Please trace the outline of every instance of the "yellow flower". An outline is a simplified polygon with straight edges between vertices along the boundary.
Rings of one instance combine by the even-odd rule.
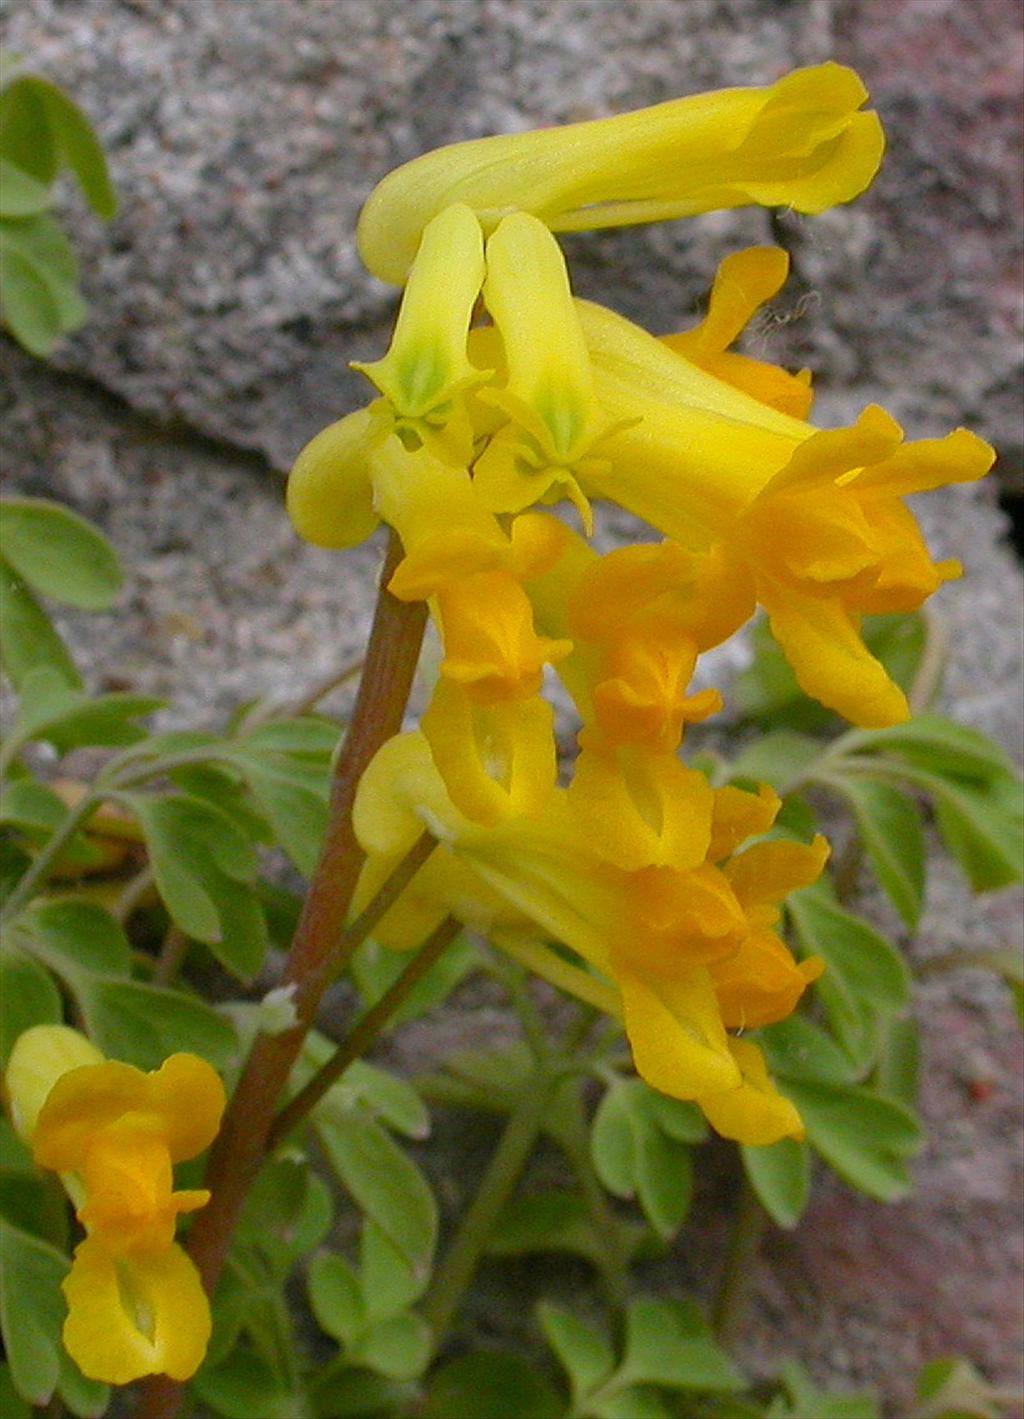
[[[772,1020],[791,1010],[820,963],[797,966],[772,930],[782,895],[818,876],[827,850],[821,839],[810,847],[782,841],[757,845],[730,861],[722,861],[743,838],[770,827],[780,802],[768,789],[757,795],[732,789],[713,791],[701,775],[684,767],[675,756],[638,749],[582,751],[568,791],[552,787],[551,756],[532,749],[518,762],[519,781],[494,812],[493,788],[482,790],[480,752],[457,713],[444,731],[441,756],[431,754],[450,706],[441,701],[431,706],[430,739],[418,731],[397,736],[380,750],[360,782],[354,813],[355,833],[368,855],[354,909],[359,910],[426,826],[441,843],[381,924],[382,941],[408,950],[448,913],[479,929],[537,973],[604,1010],[623,1016],[638,1072],[654,1087],[684,1100],[731,1094],[747,1086],[725,1028],[759,1010]],[[770,1130],[760,1097],[745,1095],[751,1116],[751,1143]],[[546,944],[560,941],[582,960],[575,966]],[[765,950],[773,951],[769,978],[759,979]]]
[[[861,615],[915,609],[945,580],[960,573],[957,562],[932,562],[913,516],[901,500],[908,494],[984,476],[995,457],[991,447],[962,428],[943,438],[904,443],[902,429],[882,410],[871,406],[847,429],[820,431],[711,376],[632,324],[600,307],[579,302],[581,319],[593,360],[598,397],[613,413],[638,415],[641,422],[616,434],[607,445],[612,469],[591,476],[585,491],[619,503],[693,550],[719,548],[740,589],[752,586],[804,691],[857,724],[877,728],[907,718],[906,698],[862,642]]]
[[[398,285],[405,280],[427,222],[452,203],[467,203],[488,232],[509,212],[529,211],[556,232],[652,222],[745,205],[783,206],[811,214],[852,199],[867,187],[877,171],[885,142],[876,114],[859,111],[868,94],[853,70],[830,63],[795,71],[767,87],[733,89],[682,98],[618,116],[561,127],[458,143],[415,159],[384,177],[362,210],[357,236],[360,255],[373,274]]]
[[[201,1153],[216,1136],[225,1102],[223,1086],[210,1065],[191,1054],[175,1054],[149,1074],[125,1063],[105,1060],[83,1036],[65,1026],[37,1026],[23,1033],[14,1045],[5,1079],[14,1125],[31,1148],[37,1165],[60,1173],[86,1232],[63,1286],[69,1309],[64,1328],[64,1345],[86,1376],[119,1385],[156,1372],[184,1380],[201,1364],[210,1332],[209,1306],[195,1267],[173,1240],[177,1215],[204,1206],[210,1195],[204,1190],[173,1191],[172,1165]]]

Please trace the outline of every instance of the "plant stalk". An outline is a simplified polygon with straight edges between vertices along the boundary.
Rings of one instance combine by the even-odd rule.
[[[378,1001],[363,1015],[334,1054],[278,1114],[274,1120],[268,1139],[268,1149],[274,1148],[297,1127],[353,1062],[364,1055],[417,983],[435,963],[460,930],[460,923],[448,916],[424,941],[401,974]]]
[[[437,1272],[423,1304],[422,1312],[433,1332],[435,1352],[439,1347],[448,1331],[474,1275],[496,1221],[511,1195],[534,1149],[550,1099],[552,1081],[541,1071],[527,1084],[519,1101],[509,1117],[474,1198]]]
[[[189,1249],[208,1294],[213,1295],[243,1201],[266,1153],[275,1110],[327,985],[347,965],[355,946],[340,949],[346,918],[365,856],[354,835],[352,811],[359,780],[376,751],[400,729],[420,651],[427,616],[424,602],[399,602],[386,588],[403,554],[399,538],[392,531],[381,575],[377,604],[358,695],[333,777],[327,833],[283,971],[282,986],[293,985],[297,1024],[284,1033],[256,1038],[208,1160],[205,1183],[212,1193],[210,1203],[198,1214],[189,1238]],[[143,1384],[136,1419],[173,1419],[185,1393],[181,1384],[160,1376]]]
[[[744,1173],[732,1234],[726,1253],[712,1314],[712,1328],[716,1339],[726,1348],[731,1348],[741,1325],[753,1278],[753,1267],[766,1229],[767,1215]]]

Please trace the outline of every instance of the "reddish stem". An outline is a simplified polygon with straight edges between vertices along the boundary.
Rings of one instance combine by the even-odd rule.
[[[378,599],[358,695],[332,784],[329,821],[321,856],[306,898],[283,973],[282,984],[296,986],[293,998],[298,1024],[286,1033],[256,1038],[210,1154],[204,1185],[211,1190],[211,1202],[197,1215],[187,1245],[208,1294],[213,1295],[244,1198],[264,1158],[277,1104],[328,983],[345,967],[350,952],[338,952],[346,918],[365,855],[355,838],[351,813],[358,783],[367,765],[384,742],[400,730],[421,647],[426,618],[425,603],[398,601],[386,588],[403,553],[398,536],[392,532],[380,580]],[[183,1397],[183,1385],[160,1375],[142,1384],[137,1419],[174,1419]]]

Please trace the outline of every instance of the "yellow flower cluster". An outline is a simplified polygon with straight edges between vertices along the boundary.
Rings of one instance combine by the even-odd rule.
[[[802,1134],[797,1110],[773,1088],[756,1044],[729,1034],[786,1017],[821,964],[795,961],[775,931],[783,897],[820,874],[828,847],[767,837],[780,805],[773,792],[715,788],[677,757],[684,726],[720,708],[718,692],[688,689],[698,655],[733,635],[761,605],[804,690],[861,726],[889,725],[907,716],[906,700],[860,637],[862,614],[916,609],[958,566],[931,560],[904,495],[985,473],[992,450],[966,431],[911,444],[884,411],[869,407],[851,428],[822,432],[809,423],[810,380],[730,351],[754,311],[781,288],[789,264],[782,250],[754,247],[722,262],[704,322],[684,334],[656,338],[606,308],[575,299],[555,232],[652,221],[754,203],[814,213],[861,193],[877,171],[884,140],[853,72],[828,64],[795,72],[768,88],[730,90],[573,127],[458,144],[427,155],[390,174],[369,198],[359,225],[360,250],[370,271],[405,288],[389,352],[361,369],[377,390],[371,403],[326,429],[301,452],[288,484],[288,509],[299,534],[322,547],[350,548],[384,522],[399,534],[405,555],[389,585],[396,598],[427,601],[444,645],[439,680],[420,727],[387,743],[362,778],[355,829],[368,856],[355,907],[370,898],[426,827],[442,843],[379,927],[384,944],[409,950],[448,913],[479,929],[546,977],[624,1019],[639,1074],[665,1093],[697,1101],[721,1133],[754,1144]],[[618,504],[665,536],[601,556],[548,507],[569,505],[589,538],[595,500]],[[576,704],[584,728],[568,787],[558,786],[552,708],[539,694],[552,666]]]
[[[4,1079],[13,1124],[39,1166],[59,1173],[86,1234],[63,1285],[68,1311],[63,1330],[64,1345],[86,1377],[121,1385],[154,1373],[182,1380],[191,1377],[203,1359],[211,1330],[210,1308],[196,1269],[174,1238],[177,1216],[204,1206],[210,1195],[204,1190],[173,1190],[172,1165],[204,1152],[217,1132],[226,1099],[221,1081],[210,1065],[192,1054],[175,1054],[150,1074],[127,1064],[108,1060],[80,1033],[66,1026],[34,1026],[16,1040]]]

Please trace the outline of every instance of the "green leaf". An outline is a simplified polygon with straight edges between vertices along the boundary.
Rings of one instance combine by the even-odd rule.
[[[68,808],[61,798],[45,785],[29,777],[12,783],[0,798],[0,826],[14,828],[36,846],[41,846],[63,825],[68,813]],[[61,851],[57,864],[60,868],[93,866],[106,860],[104,853],[82,833],[76,833]]]
[[[14,1227],[63,1249],[67,1242],[67,1207],[65,1193],[54,1175],[44,1173],[35,1167],[31,1154],[6,1120],[0,1119],[0,1216]]]
[[[0,1066],[5,1068],[16,1038],[34,1025],[62,1023],[63,1013],[60,995],[50,975],[23,952],[13,949],[5,949],[0,954]]]
[[[609,1191],[621,1198],[633,1198],[636,1194],[636,1174],[638,1143],[634,1109],[631,1105],[631,1087],[629,1082],[612,1085],[604,1094],[594,1116],[591,1134],[591,1146],[592,1158],[600,1180]]]
[[[315,1376],[309,1386],[309,1404],[316,1419],[364,1419],[373,1415],[391,1416],[409,1412],[409,1404],[419,1404],[418,1392],[410,1385],[393,1381],[381,1375],[362,1369],[339,1370],[336,1364],[331,1363]]]
[[[429,1363],[432,1345],[432,1331],[423,1317],[407,1312],[379,1321],[366,1331],[351,1349],[352,1361],[397,1381],[411,1380],[419,1376]]]
[[[239,754],[236,760],[242,768],[259,805],[271,825],[277,839],[300,872],[309,878],[317,864],[327,825],[327,776],[322,767],[268,757],[262,762]]]
[[[432,1378],[423,1419],[559,1419],[564,1413],[564,1403],[553,1388],[530,1363],[518,1356],[495,1351],[467,1355],[443,1365]]]
[[[853,1081],[856,1072],[850,1059],[828,1035],[805,1016],[795,1014],[760,1031],[758,1037],[763,1047],[772,1073],[785,1078],[842,1086]]]
[[[599,1419],[674,1419],[670,1411],[654,1389],[640,1385],[631,1385],[624,1388],[614,1389],[595,1398],[587,1407],[587,1414]]]
[[[324,1332],[349,1347],[366,1327],[366,1319],[363,1295],[358,1276],[346,1259],[336,1254],[323,1254],[314,1258],[309,1269],[307,1284],[311,1308],[318,1324]]]
[[[66,683],[57,669],[41,665],[27,673],[21,683],[21,704],[12,735],[18,741],[43,740],[49,742],[61,753],[87,745],[112,746],[136,743],[145,737],[145,731],[131,721],[163,707],[166,702],[154,698],[119,693],[90,698]]]
[[[49,188],[6,159],[0,156],[0,217],[18,218],[37,214],[47,209],[51,202]]]
[[[276,754],[315,759],[326,766],[338,745],[341,730],[337,724],[330,720],[310,716],[269,721],[249,732],[239,743],[239,748],[256,756]]]
[[[86,199],[99,217],[109,219],[116,211],[116,197],[110,181],[105,157],[91,125],[81,109],[61,90],[47,80],[35,75],[20,75],[6,87],[0,102],[0,149],[9,159],[44,183],[51,184],[60,164],[65,164],[75,173]]]
[[[997,890],[1021,880],[1024,857],[1024,828],[1017,805],[1005,802],[1001,796],[965,787],[955,787],[945,780],[929,775],[920,774],[917,781],[931,780],[929,786],[934,797],[937,823],[946,846],[958,861],[972,889],[978,893]]]
[[[780,1227],[791,1229],[797,1225],[809,1201],[811,1178],[810,1155],[806,1145],[790,1139],[784,1139],[774,1144],[763,1147],[741,1146],[740,1151],[746,1174],[759,1200],[774,1222]]]
[[[614,1357],[610,1347],[603,1337],[570,1313],[550,1303],[542,1302],[537,1306],[537,1318],[546,1339],[568,1375],[571,1385],[574,1410],[580,1410],[584,1399],[610,1376],[614,1367]]]
[[[986,781],[993,776],[1015,773],[1013,763],[1001,746],[984,734],[938,715],[918,714],[905,723],[878,730],[856,732],[855,738],[858,750],[888,750],[933,774]]]
[[[12,73],[5,73],[0,101],[0,153],[45,184],[51,184],[57,172],[57,155],[56,146],[42,99],[33,86],[22,81],[25,77],[16,70]],[[7,61],[9,57],[6,51],[0,51],[0,59]]]
[[[30,1406],[15,1390],[9,1367],[5,1364],[0,1364],[0,1413],[7,1419],[32,1419]]]
[[[895,1012],[905,1007],[909,1000],[910,976],[902,956],[882,935],[860,918],[838,906],[819,888],[812,887],[791,895],[786,902],[806,954],[818,954],[825,960],[831,973],[838,975],[851,995],[880,1009]]]
[[[785,1404],[779,1399],[773,1402],[768,1412],[768,1419],[880,1419],[880,1411],[877,1400],[870,1394],[843,1394],[829,1393],[818,1388],[797,1361],[785,1361],[780,1373],[790,1403]]]
[[[696,1302],[657,1301],[642,1299],[631,1303],[627,1313],[625,1354],[618,1376],[623,1382],[656,1384],[668,1388],[687,1390],[731,1391],[744,1388],[744,1381],[725,1352],[714,1341],[709,1327]]]
[[[788,730],[779,730],[765,735],[746,748],[729,766],[729,779],[769,784],[781,793],[788,792],[791,784],[805,776],[824,752],[823,744],[814,738]]]
[[[917,1379],[917,1400],[908,1419],[999,1419],[1007,1413],[1005,1396],[988,1383],[969,1361],[961,1357],[944,1357],[930,1362],[924,1366]]]
[[[497,1220],[488,1239],[487,1250],[490,1254],[508,1256],[542,1252],[568,1253],[578,1255],[600,1267],[605,1260],[601,1240],[595,1235],[593,1225],[582,1199],[577,1193],[560,1190],[551,1190],[514,1199],[507,1205]]]
[[[405,1310],[424,1293],[429,1277],[423,1270],[414,1268],[400,1249],[392,1243],[384,1231],[370,1219],[366,1219],[362,1230],[360,1252],[360,1280],[367,1320],[376,1322],[387,1319]]]
[[[875,1082],[880,1092],[913,1110],[916,1106],[919,1093],[920,1059],[920,1032],[916,1020],[909,1017],[888,1022],[884,1031]]]
[[[364,1213],[376,1223],[420,1277],[429,1269],[436,1241],[438,1220],[436,1201],[420,1171],[374,1120],[354,1110],[345,1116],[339,1110],[329,1115],[317,1114],[314,1123],[332,1168]]]
[[[239,1238],[262,1256],[273,1272],[283,1280],[297,1262],[320,1244],[333,1219],[333,1210],[329,1191],[321,1179],[310,1171],[307,1160],[284,1157],[273,1159],[262,1168],[246,1199],[238,1227]]]
[[[392,1129],[414,1139],[423,1139],[430,1133],[429,1113],[418,1093],[405,1081],[366,1060],[355,1060],[346,1070],[341,1079],[330,1088],[317,1108],[328,1119],[335,1117],[343,1123],[359,1104],[363,1104]],[[317,1032],[311,1032],[303,1047],[303,1068],[297,1072],[297,1082],[303,1083],[332,1058],[338,1045]]]
[[[686,1214],[693,1193],[692,1162],[688,1147],[676,1136],[680,1131],[689,1136],[700,1135],[700,1125],[695,1123],[685,1105],[677,1110],[639,1080],[620,1081],[607,1090],[596,1112],[591,1135],[591,1151],[598,1175],[608,1190],[621,1197],[637,1197],[652,1227],[664,1241],[674,1235]]]
[[[0,227],[0,313],[6,326],[18,341],[29,353],[39,356],[47,356],[65,331],[59,300],[38,265],[25,255],[10,241],[7,227]]]
[[[33,1405],[47,1404],[56,1388],[60,1372],[60,1335],[65,1312],[60,1287],[68,1268],[67,1260],[50,1245],[0,1219],[0,1327],[13,1384],[19,1395]]]
[[[197,1054],[222,1070],[237,1053],[237,1039],[228,1021],[199,999],[171,989],[152,986],[142,982],[96,975],[51,961],[55,971],[65,979],[82,1012],[90,1037],[104,1053],[148,1070],[158,1067],[168,1055],[180,1050]]]
[[[52,967],[60,973],[62,961],[74,969],[114,976],[125,976],[130,968],[131,948],[122,926],[104,909],[93,903],[73,898],[66,898],[40,904],[33,909],[26,921],[26,926],[31,935],[46,945]],[[53,952],[60,960],[54,961]]]
[[[784,1091],[796,1105],[805,1123],[809,1141],[839,1175],[853,1187],[880,1201],[893,1201],[907,1195],[911,1185],[906,1161],[919,1149],[922,1139],[920,1124],[912,1112],[904,1106],[862,1087],[844,1088],[787,1080]]]
[[[230,818],[206,802],[183,795],[152,796],[134,793],[129,800],[143,827],[157,888],[173,920],[187,935],[210,946],[224,965],[242,979],[251,978],[261,967],[269,940],[259,897],[250,885],[258,866],[252,843],[241,834]]]
[[[0,661],[16,690],[20,690],[27,676],[34,670],[45,668],[57,674],[67,686],[81,688],[81,679],[66,647],[27,586],[4,559],[0,557]]]
[[[110,1389],[107,1385],[85,1377],[74,1362],[62,1348],[59,1353],[60,1374],[58,1382],[58,1392],[71,1413],[83,1419],[97,1419],[105,1413],[110,1401]]]
[[[833,781],[852,807],[862,842],[879,883],[908,927],[914,931],[918,926],[924,900],[926,850],[921,815],[916,805],[906,794],[886,783],[863,776],[837,776]]]
[[[259,1355],[246,1348],[240,1348],[214,1367],[201,1369],[192,1382],[192,1386],[201,1400],[217,1413],[229,1419],[275,1419],[296,1419],[298,1400],[280,1376],[275,1373]]]
[[[646,1092],[646,1110],[663,1133],[682,1142],[694,1144],[704,1141],[709,1135],[708,1125],[703,1115],[695,1104],[668,1097],[644,1085]]]

